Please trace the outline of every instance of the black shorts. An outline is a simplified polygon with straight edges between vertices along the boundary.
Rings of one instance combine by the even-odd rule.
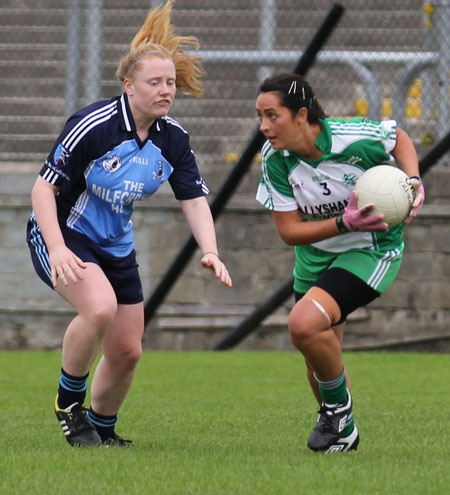
[[[322,289],[332,296],[340,307],[341,313],[341,319],[335,325],[342,323],[347,319],[348,315],[358,308],[367,305],[381,295],[361,279],[350,272],[341,268],[336,267],[328,269],[324,272],[313,285]],[[298,301],[305,295],[295,291],[295,301]]]
[[[142,286],[138,269],[135,250],[125,257],[114,257],[97,246],[87,237],[73,230],[63,229],[63,236],[67,247],[79,257],[83,262],[91,262],[99,265],[112,286],[119,304],[135,304],[143,301]],[[35,270],[39,276],[47,285],[53,289],[48,252],[46,246],[36,223],[30,220],[27,230],[27,240],[30,250],[32,260]]]

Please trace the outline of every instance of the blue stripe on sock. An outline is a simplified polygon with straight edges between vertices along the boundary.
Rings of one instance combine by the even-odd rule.
[[[89,418],[92,423],[97,426],[105,428],[112,428],[116,425],[117,421],[117,416],[113,416],[109,417],[97,415],[96,413],[89,409],[88,414]]]
[[[59,380],[59,385],[65,389],[72,392],[81,392],[87,390],[87,380],[84,376],[80,379],[72,379],[65,376],[62,373]]]

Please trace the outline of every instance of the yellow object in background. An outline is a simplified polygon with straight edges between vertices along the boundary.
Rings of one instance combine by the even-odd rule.
[[[238,153],[229,152],[224,154],[223,157],[225,163],[237,163],[240,157]],[[253,162],[260,163],[261,161],[261,154],[257,153],[254,158]]]
[[[368,113],[369,107],[368,101],[365,99],[361,98],[354,101],[355,108],[355,112],[357,116],[367,117]]]
[[[383,119],[387,119],[391,118],[392,114],[392,99],[390,98],[386,98],[382,100],[381,107],[381,114]]]
[[[422,98],[422,80],[415,80],[408,89],[408,90],[405,108],[405,118],[420,118],[422,114],[421,98]],[[354,103],[355,113],[358,116],[367,117],[369,112],[369,104],[367,99],[363,98],[355,99]],[[381,113],[382,119],[388,119],[392,117],[392,98],[383,98],[381,104]]]

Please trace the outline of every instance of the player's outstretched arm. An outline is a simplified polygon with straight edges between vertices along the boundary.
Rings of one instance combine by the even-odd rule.
[[[203,254],[201,261],[202,266],[211,269],[222,283],[228,287],[232,287],[232,281],[228,271],[224,263],[219,257],[214,223],[209,206],[205,197],[200,197],[189,200],[180,201],[182,211],[187,221],[191,231]]]

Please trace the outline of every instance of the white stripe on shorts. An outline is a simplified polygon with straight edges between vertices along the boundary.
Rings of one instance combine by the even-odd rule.
[[[30,219],[33,224],[31,231],[31,243],[35,248],[35,252],[43,269],[47,275],[51,282],[51,270],[49,260],[49,256],[47,248],[44,242],[37,223],[35,217],[33,213]]]
[[[388,271],[393,261],[397,260],[400,254],[400,249],[396,249],[392,251],[387,251],[383,257],[379,260],[376,266],[374,271],[368,280],[367,283],[369,286],[376,290],[379,285]]]

